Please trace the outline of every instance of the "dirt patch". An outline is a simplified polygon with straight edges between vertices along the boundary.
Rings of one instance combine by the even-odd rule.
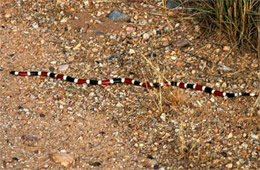
[[[83,13],[78,13],[74,15],[75,16],[71,18],[77,18],[73,20],[68,21],[70,22],[68,23],[72,30],[74,30],[81,33],[84,39],[89,39],[89,37],[91,37],[95,38],[96,36],[103,35],[108,33],[112,33],[120,32],[122,29],[123,23],[121,22],[114,22],[110,19],[106,17],[101,17],[95,18],[92,16],[87,12],[81,12]]]

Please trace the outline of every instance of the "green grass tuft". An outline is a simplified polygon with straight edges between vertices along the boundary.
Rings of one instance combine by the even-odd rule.
[[[260,36],[257,32],[257,28],[260,24],[260,18],[259,20],[260,15],[259,11],[260,5],[260,0],[204,0],[202,1],[192,1],[195,8],[199,13],[202,18],[210,24],[215,26],[222,32],[224,32],[228,35],[229,39],[236,43],[238,46],[248,48],[246,47],[251,47],[253,50],[258,51],[257,48],[258,41],[256,36]]]

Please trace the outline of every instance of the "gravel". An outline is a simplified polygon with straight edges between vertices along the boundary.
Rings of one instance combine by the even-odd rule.
[[[244,97],[225,100],[202,92],[168,87],[160,89],[150,89],[128,85],[94,86],[82,86],[66,82],[39,77],[16,77],[9,74],[10,70],[23,71],[52,71],[80,78],[93,79],[108,79],[114,77],[128,77],[146,81],[172,80],[196,83],[227,91],[250,91],[259,93],[259,81],[256,76],[259,72],[259,65],[256,54],[247,52],[246,57],[236,51],[226,40],[216,41],[216,35],[209,33],[204,37],[204,26],[198,27],[198,21],[181,19],[183,13],[177,11],[173,17],[165,16],[161,0],[137,2],[106,3],[85,1],[58,1],[54,3],[50,1],[35,2],[6,0],[0,2],[1,19],[0,36],[1,48],[0,81],[0,169],[59,169],[64,167],[76,169],[88,169],[96,167],[102,169],[259,169],[259,134],[259,104],[254,97]],[[118,9],[131,20],[116,22],[107,17],[112,11]],[[219,68],[219,64],[232,70],[227,71]]]

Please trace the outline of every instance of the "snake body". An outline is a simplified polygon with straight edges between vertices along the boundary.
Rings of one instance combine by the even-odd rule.
[[[73,77],[62,74],[58,74],[51,72],[38,71],[24,72],[11,71],[10,74],[18,76],[40,76],[53,78],[62,80],[78,84],[99,85],[109,85],[122,83],[139,86],[146,87],[152,87],[157,88],[165,86],[174,86],[185,89],[190,89],[202,91],[217,96],[228,98],[236,97],[241,96],[250,96],[254,97],[259,96],[254,93],[248,93],[244,92],[232,93],[222,92],[206,86],[195,84],[186,83],[173,81],[165,81],[162,83],[143,82],[129,78],[115,78],[103,80],[95,80],[81,79],[73,78]]]

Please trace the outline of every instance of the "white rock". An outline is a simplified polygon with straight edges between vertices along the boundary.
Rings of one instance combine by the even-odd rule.
[[[123,107],[123,103],[122,105],[119,101],[116,105],[116,107]]]
[[[32,27],[36,29],[39,27],[38,22],[37,24],[36,22],[32,24]]]
[[[226,165],[227,166],[225,167],[230,169],[234,166],[232,165],[234,164],[230,163]]]
[[[97,14],[98,17],[102,15],[102,12],[98,11]]]
[[[92,52],[98,52],[98,49],[96,48],[92,48]]]
[[[89,92],[89,97],[94,97],[95,95],[94,91],[93,93],[92,91],[90,94]]]
[[[62,18],[60,22],[62,23],[66,23],[68,20],[69,19],[65,17],[63,18]]]
[[[162,113],[160,117],[162,120],[162,121],[166,121],[166,114],[164,113]]]
[[[50,158],[56,163],[59,163],[65,167],[69,167],[71,165],[75,162],[74,156],[72,154],[64,153],[53,153],[55,154],[50,154]]]
[[[230,51],[231,47],[230,49],[230,46],[224,46],[223,49],[223,51]]]
[[[58,66],[58,70],[60,71],[64,71],[68,69],[69,65],[70,64],[66,64]]]
[[[148,33],[144,33],[143,35],[143,39],[146,40],[147,40],[151,37],[150,36]]]
[[[232,138],[233,136],[232,132],[228,135],[228,139]]]
[[[130,49],[129,52],[129,54],[135,54],[135,50],[134,49]]]
[[[252,139],[254,140],[258,140],[259,138],[259,136],[257,135],[252,133],[251,136]]]

